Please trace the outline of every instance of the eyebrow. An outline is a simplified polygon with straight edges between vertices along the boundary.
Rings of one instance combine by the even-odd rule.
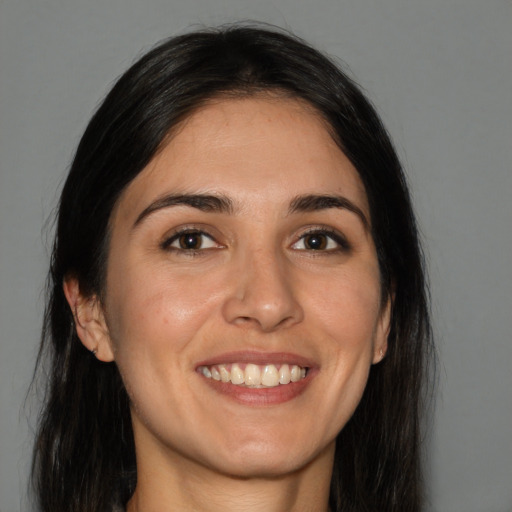
[[[136,220],[133,227],[139,225],[146,217],[159,210],[170,207],[177,206],[188,206],[205,212],[224,213],[232,214],[234,210],[233,203],[228,197],[221,195],[191,194],[179,194],[175,195],[171,194],[158,199],[145,208],[139,215]]]
[[[289,213],[306,212],[312,212],[334,208],[347,210],[357,215],[360,219],[366,229],[369,229],[369,222],[362,210],[346,197],[338,195],[301,195],[293,199],[290,204]]]
[[[145,208],[138,216],[133,226],[134,228],[139,225],[142,221],[153,213],[162,209],[177,206],[188,206],[206,212],[233,214],[235,210],[233,202],[230,198],[224,195],[202,194],[169,194],[157,199]],[[369,222],[362,210],[346,197],[338,195],[322,195],[308,194],[295,197],[290,203],[288,214],[311,212],[325,210],[334,208],[347,210],[357,215],[367,230],[369,227]]]

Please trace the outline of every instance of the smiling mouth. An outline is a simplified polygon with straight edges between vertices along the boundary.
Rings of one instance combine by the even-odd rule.
[[[246,364],[238,363],[230,364],[217,364],[208,366],[204,365],[197,368],[198,372],[208,379],[231,384],[242,387],[261,389],[287,385],[291,383],[295,383],[305,378],[308,372],[308,368],[297,365],[282,364],[278,365],[272,364],[267,364],[261,365],[250,363]]]

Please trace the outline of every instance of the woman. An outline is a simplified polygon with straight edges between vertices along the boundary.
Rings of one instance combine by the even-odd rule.
[[[419,511],[421,503],[420,440],[420,407],[426,363],[432,346],[420,247],[405,180],[392,145],[373,108],[350,80],[323,55],[298,39],[278,31],[244,26],[187,34],[159,44],[121,77],[94,116],[80,143],[62,193],[49,282],[49,297],[39,365],[47,358],[51,373],[35,449],[33,471],[40,508],[45,511],[172,510]]]

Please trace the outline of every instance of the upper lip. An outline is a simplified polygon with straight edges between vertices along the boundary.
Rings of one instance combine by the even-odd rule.
[[[216,355],[197,363],[197,367],[204,366],[211,366],[221,364],[243,363],[248,364],[250,363],[259,365],[272,364],[288,364],[297,365],[304,368],[311,368],[316,366],[313,361],[306,357],[296,354],[288,352],[270,352],[248,351],[233,351]]]

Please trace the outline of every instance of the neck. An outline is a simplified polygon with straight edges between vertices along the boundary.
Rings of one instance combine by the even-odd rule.
[[[159,512],[177,510],[185,512],[224,512],[228,510],[251,510],[251,512],[285,512],[328,511],[328,502],[333,462],[334,442],[313,460],[293,473],[284,475],[248,478],[239,478],[235,476],[222,474],[189,460],[171,461],[161,453],[159,462],[154,458],[138,457],[137,466],[138,478],[136,490],[128,505],[127,512]]]

